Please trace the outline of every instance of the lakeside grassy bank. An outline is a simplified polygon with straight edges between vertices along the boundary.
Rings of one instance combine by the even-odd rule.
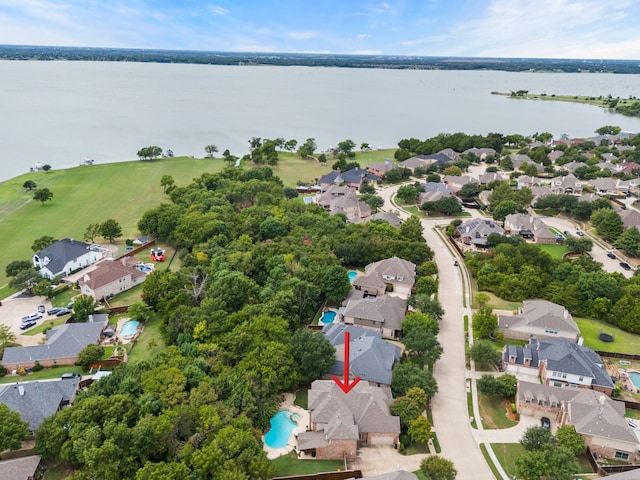
[[[67,237],[82,240],[87,226],[113,218],[122,226],[123,238],[134,238],[138,236],[137,222],[144,212],[170,200],[163,192],[160,180],[164,175],[171,175],[178,186],[186,185],[205,172],[216,173],[228,165],[221,159],[177,157],[145,161],[135,161],[93,165],[43,172],[31,172],[0,183],[0,236],[3,246],[0,256],[0,288],[7,284],[5,266],[12,261],[30,259],[33,253],[31,246],[34,240],[45,235],[59,239]],[[280,152],[280,163],[272,169],[283,181],[286,186],[295,186],[298,180],[312,182],[331,170],[332,159],[324,165],[312,159],[303,159],[292,153]],[[359,152],[355,159],[363,167],[372,162],[382,161],[386,158],[393,158],[394,149]],[[32,200],[33,193],[21,187],[27,179],[34,181],[38,188],[49,188],[54,194],[53,200],[43,204]]]

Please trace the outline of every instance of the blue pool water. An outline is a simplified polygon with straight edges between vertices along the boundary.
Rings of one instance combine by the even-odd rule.
[[[324,324],[332,323],[335,319],[336,315],[336,312],[331,311],[328,311],[324,312],[320,319],[320,321]]]
[[[264,437],[264,441],[267,446],[273,448],[282,448],[287,446],[290,437],[297,424],[290,419],[290,415],[288,411],[278,411],[270,420],[271,428]]]
[[[349,281],[352,283],[358,275],[359,274],[355,271],[349,271],[348,273]]]
[[[123,338],[127,339],[133,337],[135,334],[139,325],[138,321],[132,320],[134,321],[127,321],[123,326],[120,334]]]
[[[636,388],[640,389],[640,373],[636,372],[629,372],[628,374],[632,382],[635,386]]]
[[[312,197],[303,197],[303,200],[305,204],[313,204],[314,198]]]

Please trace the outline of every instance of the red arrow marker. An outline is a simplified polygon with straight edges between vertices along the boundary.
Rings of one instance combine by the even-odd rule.
[[[333,379],[336,384],[340,387],[345,394],[349,392],[360,381],[361,377],[355,377],[352,383],[349,385],[349,350],[350,342],[349,337],[350,335],[348,331],[345,331],[344,350],[345,357],[344,362],[344,383],[338,377],[334,376]]]

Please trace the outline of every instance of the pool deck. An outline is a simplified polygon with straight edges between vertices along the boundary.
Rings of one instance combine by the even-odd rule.
[[[295,413],[301,417],[297,422],[298,426],[294,428],[286,447],[278,448],[272,448],[264,444],[264,434],[262,437],[264,451],[266,452],[269,459],[275,459],[292,451],[297,449],[298,444],[297,439],[297,435],[302,432],[304,432],[310,427],[310,419],[309,412],[294,404],[295,395],[291,393],[282,394],[283,400],[280,406],[280,410],[286,410],[292,414]]]

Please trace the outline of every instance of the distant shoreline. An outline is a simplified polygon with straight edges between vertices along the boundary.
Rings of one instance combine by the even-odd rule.
[[[594,73],[640,74],[640,62],[636,60],[541,59],[527,58],[438,57],[394,55],[303,54],[299,53],[227,52],[145,49],[105,48],[40,46],[0,45],[0,60],[22,60],[51,61],[56,60],[79,61],[142,62],[161,63],[188,63],[193,64],[258,66],[256,65],[362,68],[442,70],[491,70],[517,72]]]

